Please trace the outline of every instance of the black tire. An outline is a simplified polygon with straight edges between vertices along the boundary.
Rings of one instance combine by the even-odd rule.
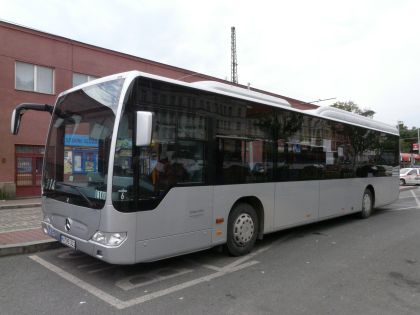
[[[259,222],[255,209],[250,205],[246,203],[241,203],[234,206],[229,215],[227,231],[227,242],[225,248],[228,253],[233,256],[241,256],[249,253],[252,249],[257,239]]]
[[[405,180],[404,179],[400,179],[400,183],[401,187],[403,185],[405,185]]]
[[[359,216],[361,219],[365,219],[371,216],[373,209],[374,204],[372,192],[368,189],[365,189],[362,199],[362,209],[359,215]]]

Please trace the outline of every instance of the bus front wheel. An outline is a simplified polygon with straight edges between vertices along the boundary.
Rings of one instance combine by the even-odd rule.
[[[360,213],[360,218],[364,219],[369,217],[372,213],[373,209],[373,198],[371,190],[367,189],[365,189],[362,199],[362,209]]]
[[[247,254],[251,251],[256,241],[258,233],[258,226],[259,226],[257,213],[253,207],[246,203],[239,203],[234,207],[229,215],[227,231],[227,242],[225,247],[228,253],[233,256],[239,256]]]

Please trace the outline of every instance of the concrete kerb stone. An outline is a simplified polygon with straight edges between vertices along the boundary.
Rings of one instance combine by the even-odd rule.
[[[41,203],[31,203],[13,204],[2,204],[0,200],[0,210],[13,209],[30,208],[41,207]]]
[[[0,245],[0,257],[15,255],[32,253],[62,247],[61,243],[55,240],[40,240],[36,241],[18,244],[4,245]]]

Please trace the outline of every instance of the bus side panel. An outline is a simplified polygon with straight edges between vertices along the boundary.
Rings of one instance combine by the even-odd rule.
[[[264,233],[270,232],[273,230],[274,208],[274,191],[275,183],[260,183],[258,184],[251,184],[231,185],[215,186],[214,191],[214,218],[224,218],[224,224],[217,224],[213,221],[214,226],[213,241],[212,240],[213,245],[222,244],[226,242],[227,228],[229,213],[236,201],[243,197],[256,197],[261,201],[264,211]],[[220,230],[223,234],[217,233]]]
[[[373,186],[375,198],[375,207],[379,207],[393,202],[398,199],[399,191],[399,181],[397,177],[369,177],[367,178],[341,179],[339,180],[327,180],[321,181],[320,188],[320,219],[325,219],[331,217],[348,214],[348,213],[361,211],[362,207],[362,199],[365,188],[370,185]]]
[[[312,181],[284,182],[276,183],[275,206],[275,229],[277,230],[297,225],[304,224],[316,221],[318,219],[319,199],[319,181],[316,180]]]
[[[319,218],[323,219],[336,216],[343,215],[361,210],[361,202],[364,190],[369,183],[366,179],[358,178],[353,178],[351,179],[342,179],[324,180],[320,181],[320,203]]]
[[[161,259],[189,253],[209,248],[211,246],[210,243],[211,230],[190,232],[181,234],[142,241],[138,241],[136,244],[136,262],[149,262]]]
[[[391,177],[380,177],[376,178],[373,182],[373,186],[375,190],[375,207],[379,207],[395,202],[399,197],[399,176],[393,176]]]
[[[211,241],[211,223],[213,219],[212,205],[213,199],[213,186],[200,186],[196,187],[176,187],[171,189],[155,210],[137,212],[136,261],[149,261],[210,247]]]

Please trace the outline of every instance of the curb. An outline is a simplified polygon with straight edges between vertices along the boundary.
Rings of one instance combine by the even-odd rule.
[[[32,253],[62,247],[61,243],[55,240],[42,240],[40,241],[36,241],[18,244],[15,244],[0,246],[0,257],[15,255]]]
[[[41,207],[41,203],[32,203],[30,204],[25,204],[7,205],[1,205],[0,203],[0,210],[17,209],[26,208],[30,208]]]

